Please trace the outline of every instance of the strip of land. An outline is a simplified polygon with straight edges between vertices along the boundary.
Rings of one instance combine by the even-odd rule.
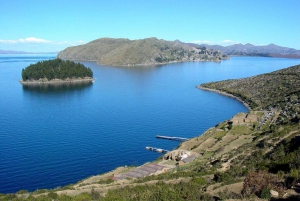
[[[41,84],[52,84],[69,83],[73,83],[88,82],[92,82],[96,79],[92,78],[79,78],[75,79],[63,79],[65,80],[57,79],[49,80],[45,79],[33,80],[25,80],[27,81],[20,80],[19,82],[24,85]]]

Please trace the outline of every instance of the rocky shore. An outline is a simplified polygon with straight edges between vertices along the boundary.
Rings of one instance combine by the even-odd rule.
[[[231,94],[227,93],[223,91],[212,89],[204,87],[200,85],[196,87],[199,89],[215,92],[226,96],[228,96],[234,98],[241,102],[250,112],[251,108],[248,103],[247,103],[241,99]]]
[[[63,80],[61,79],[57,79],[49,80],[45,78],[44,79],[34,80],[27,80],[25,81],[21,79],[19,82],[24,85],[41,84],[52,84],[69,83],[73,83],[88,82],[92,82],[96,79],[89,77],[86,77],[84,78],[71,79],[69,78]]]

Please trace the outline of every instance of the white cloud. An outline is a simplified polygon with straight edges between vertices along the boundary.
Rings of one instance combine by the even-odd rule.
[[[13,44],[11,43],[16,43],[19,41],[17,40],[4,40],[0,39],[0,43],[8,43]]]
[[[225,45],[229,45],[238,44],[242,42],[226,39],[228,40],[224,40],[219,43]]]
[[[25,37],[27,38],[22,38],[13,40],[9,39],[8,40],[4,39],[0,39],[0,49],[7,50],[27,51],[28,52],[50,52],[55,51],[62,50],[70,46],[74,46],[84,44],[85,42],[81,40],[73,41],[68,41],[64,40],[58,41],[53,41],[35,37]]]
[[[17,40],[23,43],[28,43],[26,42],[31,43],[47,43],[51,41],[46,41],[48,40],[33,37],[29,37],[24,39],[21,39]]]
[[[29,37],[24,39],[23,38],[15,40],[4,40],[0,39],[0,43],[48,43],[52,41],[48,41],[44,39],[32,37]]]
[[[221,42],[226,43],[233,43],[235,41],[229,40],[224,40]]]
[[[22,38],[15,40],[6,40],[0,39],[0,43],[9,44],[26,43],[40,43],[40,44],[44,43],[56,45],[77,45],[82,44],[85,42],[81,40],[72,42],[68,41],[51,41],[39,38],[32,37],[28,37],[24,39]]]
[[[197,40],[190,42],[192,43],[201,44],[216,45],[231,45],[240,43],[241,42],[232,40],[228,39],[224,39],[226,40],[218,41],[202,40]]]
[[[60,45],[79,45],[85,43],[84,41],[80,40],[76,41],[72,41],[74,42],[70,41],[60,41],[52,42],[53,44]]]
[[[194,40],[196,41],[192,41],[191,43],[204,44],[211,44],[214,42],[207,40]]]

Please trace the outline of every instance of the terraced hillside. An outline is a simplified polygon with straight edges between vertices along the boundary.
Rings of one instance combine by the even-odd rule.
[[[223,59],[227,59],[228,57],[219,51],[210,50],[205,47],[194,47],[179,41],[172,41],[160,40],[156,38],[150,38],[137,40],[105,38],[101,38],[82,45],[73,47],[69,47],[58,54],[58,58],[66,60],[79,60],[96,61],[100,64],[104,65],[119,66],[146,65],[163,64],[171,62],[194,61],[220,61]]]

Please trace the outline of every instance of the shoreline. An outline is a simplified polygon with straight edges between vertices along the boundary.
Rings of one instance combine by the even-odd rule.
[[[175,63],[190,62],[220,62],[223,60],[184,60],[180,61],[174,61],[158,63],[154,62],[155,63],[149,63],[135,64],[119,65],[110,65],[102,64],[97,62],[98,65],[108,66],[117,67],[144,67],[155,66],[159,66],[171,64]]]
[[[103,66],[118,67],[144,67],[159,66],[166,65],[174,63],[191,62],[216,62],[218,63],[224,60],[226,60],[230,59],[230,57],[225,59],[219,60],[200,59],[194,60],[187,60],[177,61],[173,61],[158,63],[155,62],[151,63],[133,64],[120,65],[110,64],[102,64],[97,61],[99,60],[95,60],[77,59],[65,59],[58,57],[56,57],[63,60],[67,60],[81,62],[95,62],[99,65]]]
[[[92,82],[96,79],[94,78],[84,78],[82,79],[70,79],[62,80],[58,79],[47,81],[49,80],[39,80],[27,81],[19,80],[19,81],[22,85],[26,85],[43,84],[55,84],[72,83],[88,82]]]
[[[249,111],[250,111],[253,109],[249,106],[250,105],[241,99],[233,95],[219,90],[207,88],[200,85],[196,87],[199,89],[200,89],[208,91],[215,92],[219,94],[227,96],[235,99],[241,102],[248,110]]]

